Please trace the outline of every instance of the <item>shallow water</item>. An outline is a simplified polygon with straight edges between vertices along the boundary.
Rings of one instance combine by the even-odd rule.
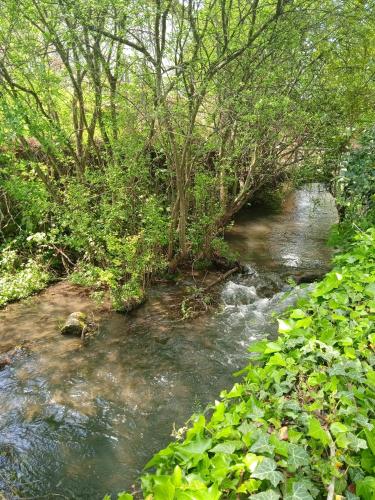
[[[85,295],[63,283],[26,302],[12,305],[0,313],[0,352],[22,344],[14,363],[0,372],[0,488],[7,498],[31,497],[38,498],[99,499],[107,492],[113,493],[131,486],[152,454],[168,443],[173,427],[179,428],[191,414],[217,398],[221,389],[230,387],[234,380],[231,374],[247,362],[246,348],[252,340],[276,333],[272,312],[281,311],[295,300],[298,289],[285,299],[280,291],[288,289],[285,278],[307,272],[322,273],[329,267],[330,251],[325,244],[329,228],[337,217],[332,198],[318,184],[291,194],[279,214],[265,214],[260,210],[244,210],[227,236],[232,247],[239,252],[241,261],[248,264],[248,272],[237,276],[222,287],[222,307],[217,313],[186,322],[176,322],[170,312],[180,291],[167,285],[155,287],[147,304],[128,316],[111,313],[101,322],[99,335],[85,347],[78,339],[64,338],[58,334],[59,322],[74,310],[83,310],[94,315],[98,313]]]

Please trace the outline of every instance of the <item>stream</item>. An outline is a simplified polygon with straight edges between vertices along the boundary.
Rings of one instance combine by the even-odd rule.
[[[147,304],[129,315],[109,313],[101,321],[98,335],[84,347],[79,339],[62,337],[58,327],[70,312],[80,310],[95,316],[95,307],[86,295],[67,283],[58,283],[39,295],[0,311],[0,353],[20,345],[13,363],[0,371],[0,498],[36,498],[101,499],[107,493],[115,493],[131,487],[152,455],[170,441],[172,429],[181,427],[192,413],[204,409],[207,403],[216,399],[222,389],[231,387],[235,380],[232,373],[246,365],[248,354],[246,348],[252,341],[276,333],[273,315],[291,305],[304,288],[291,289],[288,280],[322,275],[330,267],[331,251],[326,245],[329,228],[338,220],[334,200],[321,184],[313,184],[290,193],[279,213],[268,212],[260,207],[244,209],[225,237],[248,271],[234,277],[222,286],[220,309],[190,321],[176,321],[170,313],[180,291],[168,283],[154,286]]]

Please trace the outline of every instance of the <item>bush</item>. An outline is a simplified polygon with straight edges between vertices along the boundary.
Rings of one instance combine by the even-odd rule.
[[[358,147],[354,149],[343,157],[341,162],[339,174],[336,180],[336,190],[337,202],[342,218],[345,222],[345,227],[351,226],[354,223],[365,229],[375,224],[375,127],[365,133]]]
[[[26,297],[44,288],[50,280],[50,275],[45,266],[40,260],[31,258],[24,263],[17,252],[14,250],[6,249],[1,253],[0,268],[1,273],[0,282],[0,307],[5,305],[6,303]]]

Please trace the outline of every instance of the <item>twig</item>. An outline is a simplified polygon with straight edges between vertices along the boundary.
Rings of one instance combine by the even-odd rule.
[[[334,477],[333,477],[328,487],[328,489],[327,500],[332,500],[334,499],[335,491],[335,482],[336,478]],[[329,445],[330,449],[330,457],[333,458],[336,456],[336,450],[334,442],[332,438]]]

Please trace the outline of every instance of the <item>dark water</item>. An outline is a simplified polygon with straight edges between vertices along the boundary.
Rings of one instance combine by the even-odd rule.
[[[248,272],[225,284],[222,291],[222,309],[213,315],[185,322],[176,322],[169,313],[176,301],[176,290],[165,285],[154,288],[150,302],[129,317],[112,313],[102,322],[99,335],[85,347],[79,340],[61,337],[58,333],[58,321],[74,310],[93,311],[92,304],[66,284],[60,284],[28,302],[13,305],[0,313],[0,348],[4,351],[18,344],[23,344],[13,364],[0,371],[0,490],[6,498],[45,498],[100,499],[107,492],[114,493],[131,486],[152,454],[168,443],[173,428],[179,428],[191,414],[217,398],[221,389],[230,387],[234,380],[231,374],[247,362],[246,347],[252,341],[275,331],[272,314],[287,307],[301,291],[297,290],[285,299],[280,291],[288,289],[285,278],[307,272],[322,272],[329,266],[330,252],[325,243],[329,229],[337,218],[332,198],[318,184],[292,193],[279,215],[250,211],[244,212],[228,235],[231,246],[239,252],[241,260],[248,265]]]

